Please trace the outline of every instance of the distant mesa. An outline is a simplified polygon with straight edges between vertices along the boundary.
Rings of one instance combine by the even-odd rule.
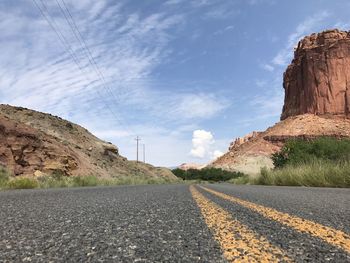
[[[327,136],[341,138],[350,136],[350,32],[335,29],[313,34],[302,39],[298,44],[294,54],[294,58],[284,74],[283,86],[285,91],[285,99],[280,122],[262,132],[253,132],[242,138],[235,139],[230,145],[227,153],[213,162],[209,166],[230,170],[244,172],[250,174],[258,174],[262,167],[274,167],[270,155],[280,150],[288,139],[297,138],[311,139],[321,136]]]

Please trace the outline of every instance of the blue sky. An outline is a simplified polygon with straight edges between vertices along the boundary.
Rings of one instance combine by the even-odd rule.
[[[96,135],[117,145],[124,156],[135,160],[135,138],[138,134],[146,145],[148,162],[156,165],[173,166],[186,162],[205,163],[224,152],[235,137],[242,136],[254,130],[264,130],[278,121],[283,101],[282,74],[291,60],[294,48],[299,39],[308,34],[336,27],[346,30],[350,29],[350,2],[346,0],[327,1],[323,0],[296,1],[278,0],[146,0],[116,0],[64,0],[98,68],[89,62],[87,51],[67,22],[58,4],[64,7],[62,0],[3,0],[0,4],[0,102],[34,109],[55,114],[86,127]],[[63,44],[33,2],[38,4],[63,40]]]

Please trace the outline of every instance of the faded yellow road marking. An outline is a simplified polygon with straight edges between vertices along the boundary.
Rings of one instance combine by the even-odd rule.
[[[207,225],[214,233],[215,238],[220,244],[226,259],[231,262],[284,262],[292,262],[281,249],[272,245],[263,236],[258,236],[251,230],[236,220],[232,218],[230,214],[223,209],[207,199],[192,186],[190,186],[190,190],[194,199],[199,207]]]
[[[343,232],[330,227],[325,226],[309,220],[287,214],[276,210],[272,208],[266,207],[247,201],[215,191],[211,189],[204,187],[200,187],[203,189],[221,198],[238,204],[248,208],[255,211],[259,213],[265,217],[279,222],[300,232],[306,233],[323,240],[334,246],[336,246],[350,253],[350,236]]]

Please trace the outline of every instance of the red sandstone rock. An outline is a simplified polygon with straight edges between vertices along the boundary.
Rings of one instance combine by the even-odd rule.
[[[254,131],[248,134],[243,137],[239,137],[237,138],[230,144],[229,151],[236,149],[243,144],[256,137],[259,135],[259,132]]]
[[[311,139],[323,136],[339,138],[350,138],[350,32],[335,30],[330,30],[317,34],[313,34],[300,41],[296,50],[293,61],[288,67],[284,75],[285,101],[281,117],[282,121],[263,132],[253,133],[241,138],[236,139],[230,146],[228,152],[213,162],[209,166],[236,171],[240,171],[250,174],[259,174],[262,167],[272,168],[273,166],[270,156],[281,148],[288,139],[296,138]]]
[[[70,175],[72,170],[76,169],[78,165],[78,157],[67,146],[61,145],[52,138],[39,133],[34,129],[25,125],[20,124],[0,116],[0,165],[5,166],[15,175],[31,175],[35,173],[35,171],[52,172],[58,170],[67,175]]]
[[[320,115],[337,115],[349,117],[350,113],[350,32],[335,30],[329,30],[321,33],[309,35],[300,41],[294,55],[294,59],[285,72],[284,77],[285,101],[281,118],[282,120],[291,116],[309,113]]]

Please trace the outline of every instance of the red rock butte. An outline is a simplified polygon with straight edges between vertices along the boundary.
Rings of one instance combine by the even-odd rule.
[[[299,42],[294,54],[294,58],[284,74],[284,80],[285,98],[281,121],[291,116],[309,113],[319,115],[324,115],[350,117],[350,32],[335,30],[326,31],[308,36],[304,38]]]

